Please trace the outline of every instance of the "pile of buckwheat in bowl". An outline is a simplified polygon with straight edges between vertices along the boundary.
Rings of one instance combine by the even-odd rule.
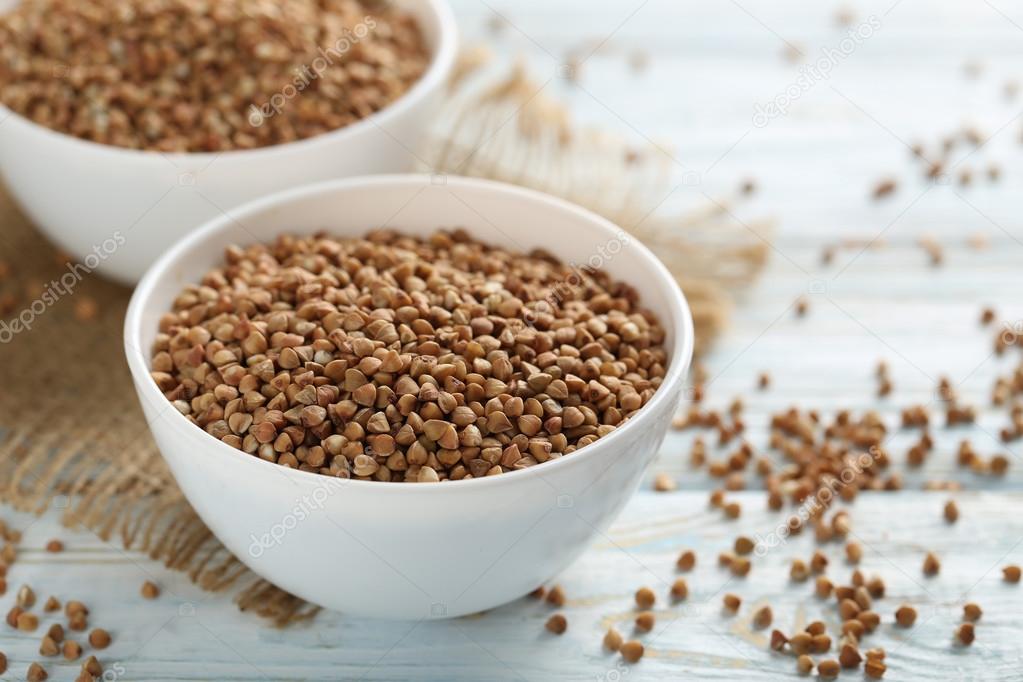
[[[84,139],[120,147],[171,152],[204,152],[254,148],[291,142],[338,129],[378,111],[405,93],[426,70],[429,59],[420,31],[412,16],[381,0],[290,0],[286,3],[258,0],[23,0],[10,12],[0,16],[0,101],[11,110],[45,127]]]
[[[151,375],[161,391],[185,417],[224,443],[278,465],[344,478],[381,481],[432,482],[478,478],[526,468],[565,456],[614,431],[647,403],[663,381],[666,368],[665,331],[653,314],[641,307],[637,291],[599,271],[573,268],[538,250],[527,255],[479,243],[462,230],[439,231],[423,239],[380,230],[359,239],[339,239],[327,235],[278,237],[274,243],[227,248],[224,265],[208,272],[200,284],[187,286],[161,320],[151,363]]]

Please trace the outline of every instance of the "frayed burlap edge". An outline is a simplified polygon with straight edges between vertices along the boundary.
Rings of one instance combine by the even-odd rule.
[[[39,436],[38,428],[47,428],[49,434],[75,433],[72,423],[37,424],[32,428],[5,433],[0,443],[0,475],[5,484],[0,489],[0,500],[21,511],[39,514],[54,506],[62,509],[61,520],[69,529],[88,528],[105,542],[119,542],[124,549],[141,552],[172,570],[181,571],[204,590],[215,592],[236,589],[235,601],[242,610],[250,610],[282,627],[312,618],[319,609],[255,576],[249,569],[223,547],[186,502],[151,444],[108,458],[60,447],[59,438]]]

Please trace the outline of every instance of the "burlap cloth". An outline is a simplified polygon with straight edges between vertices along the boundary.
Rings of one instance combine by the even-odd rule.
[[[12,335],[0,330],[0,501],[37,514],[56,505],[68,527],[89,529],[103,539],[149,555],[211,590],[235,589],[238,604],[284,625],[312,617],[318,609],[258,578],[220,544],[187,503],[154,445],[137,401],[122,350],[122,323],[131,290],[89,274],[69,292],[27,314],[31,328]],[[703,351],[727,323],[733,300],[756,279],[767,258],[764,235],[771,231],[770,223],[740,223],[731,213],[732,200],[716,200],[698,211],[657,215],[652,211],[678,190],[661,147],[641,153],[616,137],[574,126],[564,106],[549,97],[518,67],[481,90],[464,83],[487,60],[471,50],[462,59],[452,82],[452,97],[439,121],[451,123],[428,147],[424,169],[508,181],[556,194],[594,210],[636,235],[663,260],[685,290],[696,323],[697,353]],[[48,284],[68,272],[67,260],[30,225],[0,185],[0,326],[42,302]]]
[[[236,589],[236,600],[243,609],[251,609],[281,625],[312,616],[316,608],[258,578],[222,546],[188,505],[153,443],[137,400],[122,350],[122,323],[131,291],[91,274],[38,314],[25,315],[32,327],[15,334],[0,334],[0,432],[0,500],[20,510],[40,513],[53,505],[61,510],[63,522],[70,527],[90,529],[102,539],[145,554],[187,574],[206,590]],[[0,319],[6,322],[26,311],[51,282],[67,272],[66,259],[28,223],[4,190],[0,189]]]

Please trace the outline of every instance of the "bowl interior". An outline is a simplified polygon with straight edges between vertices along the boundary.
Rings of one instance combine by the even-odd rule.
[[[639,289],[642,305],[656,313],[665,327],[670,360],[668,379],[685,368],[693,345],[690,315],[676,284],[662,264],[632,236],[590,212],[563,201],[528,190],[497,183],[446,176],[379,176],[337,181],[287,191],[227,212],[223,217],[197,230],[170,250],[149,271],[138,287],[128,315],[126,341],[142,354],[146,366],[161,315],[170,310],[174,299],[187,284],[198,282],[211,267],[222,263],[226,246],[272,241],[279,233],[308,234],[320,231],[343,237],[360,237],[371,229],[386,228],[424,236],[440,228],[462,228],[485,243],[524,253],[540,247],[569,264],[599,268]]]

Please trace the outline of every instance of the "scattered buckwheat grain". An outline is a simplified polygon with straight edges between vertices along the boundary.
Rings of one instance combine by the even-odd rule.
[[[864,672],[866,676],[872,679],[881,679],[884,675],[886,671],[886,666],[882,659],[874,659],[868,658],[864,665]]]
[[[16,597],[16,604],[23,609],[30,609],[36,604],[36,596],[31,587],[27,585],[23,585],[18,591]]]
[[[866,629],[862,622],[858,620],[859,616],[857,616],[857,620],[848,620],[842,623],[842,634],[847,637],[851,637],[858,642],[862,637]]]
[[[545,627],[548,631],[558,635],[563,634],[567,628],[567,620],[564,615],[558,613],[552,615],[546,622]]]
[[[81,645],[77,642],[72,640],[65,640],[63,644],[62,651],[64,658],[69,661],[78,659],[82,653]]]
[[[64,642],[65,634],[63,627],[58,623],[53,623],[49,628],[47,632],[47,636],[53,639],[57,643]]]
[[[855,618],[860,612],[862,610],[855,600],[846,598],[841,600],[839,604],[839,613],[843,620]]]
[[[812,636],[811,651],[814,653],[824,653],[830,650],[832,643],[831,638],[826,634],[820,634]]]
[[[938,574],[940,570],[940,562],[936,555],[931,552],[928,552],[923,563],[922,569],[924,574],[928,576],[933,576]]]
[[[97,628],[89,633],[88,640],[90,644],[97,649],[104,649],[110,645],[111,641],[111,637],[107,631],[101,628]]]
[[[86,614],[83,612],[75,612],[68,617],[68,627],[72,630],[80,632],[85,631],[88,626],[88,622]]]
[[[827,628],[824,622],[818,620],[810,623],[804,628],[805,632],[815,636],[825,633]]]
[[[833,679],[837,677],[840,671],[841,667],[838,661],[833,659],[825,659],[818,663],[817,668],[819,677],[823,679]]]
[[[623,641],[621,634],[613,627],[610,627],[604,637],[603,642],[604,647],[611,651],[617,651],[621,648]]]
[[[866,632],[873,632],[880,624],[880,615],[873,611],[865,610],[856,615],[858,621],[863,625]]]
[[[894,193],[897,188],[896,180],[890,179],[884,179],[877,183],[873,190],[873,198],[876,200],[884,198]]]
[[[644,611],[637,616],[635,620],[635,629],[640,632],[648,632],[652,630],[656,622],[656,617],[651,611]]]
[[[915,622],[917,614],[915,609],[912,607],[907,605],[903,605],[896,610],[895,615],[896,623],[900,626],[906,628],[911,627]]]
[[[85,615],[89,615],[89,610],[81,601],[75,600],[70,600],[65,605],[64,611],[67,616],[71,616],[77,613]]]
[[[1000,454],[992,457],[989,463],[989,469],[992,475],[997,476],[1004,476],[1009,467],[1009,459],[1004,455]]]
[[[636,663],[641,659],[644,653],[644,648],[641,642],[633,640],[621,644],[620,652],[624,660],[630,663]]]
[[[640,609],[647,610],[653,607],[656,601],[656,597],[653,591],[647,587],[641,587],[635,594],[635,602]]]
[[[799,655],[810,653],[813,646],[813,635],[805,631],[794,634],[788,641],[789,647],[794,654]]]
[[[972,644],[975,639],[975,628],[972,622],[967,622],[959,625],[956,631],[956,638],[961,645],[968,646]]]
[[[26,674],[26,680],[29,682],[41,682],[48,678],[48,674],[44,668],[37,662],[32,662],[28,668]]]
[[[39,652],[40,655],[48,657],[56,656],[61,651],[57,643],[48,635],[43,637],[40,645]]]
[[[827,568],[829,562],[826,556],[822,552],[818,550],[811,556],[810,567],[812,572],[816,574],[823,573]]]
[[[959,517],[959,512],[958,508],[953,500],[950,500],[945,504],[943,512],[945,520],[949,523],[955,523]]]
[[[678,487],[677,483],[671,475],[666,473],[660,473],[655,476],[654,483],[654,490],[658,492],[668,492],[676,490]]]
[[[684,550],[679,556],[676,562],[676,567],[681,571],[688,571],[692,570],[696,563],[696,554],[691,550]]]
[[[16,622],[18,630],[25,632],[33,632],[38,628],[39,622],[38,616],[36,614],[29,612],[23,612],[18,615]]]
[[[733,575],[740,577],[745,577],[751,571],[751,561],[745,557],[734,557],[729,564],[729,568]]]
[[[96,658],[95,656],[90,656],[81,664],[81,670],[94,676],[97,677],[103,674],[103,670],[102,666]]]
[[[862,546],[856,542],[850,542],[845,545],[845,550],[847,561],[852,564],[857,564],[861,561],[863,553]]]
[[[842,667],[848,669],[857,668],[863,659],[863,658],[857,649],[848,643],[842,646],[839,656],[839,661]]]
[[[963,616],[964,620],[972,622],[978,621],[982,615],[982,610],[980,606],[972,602],[964,605],[963,610]]]

